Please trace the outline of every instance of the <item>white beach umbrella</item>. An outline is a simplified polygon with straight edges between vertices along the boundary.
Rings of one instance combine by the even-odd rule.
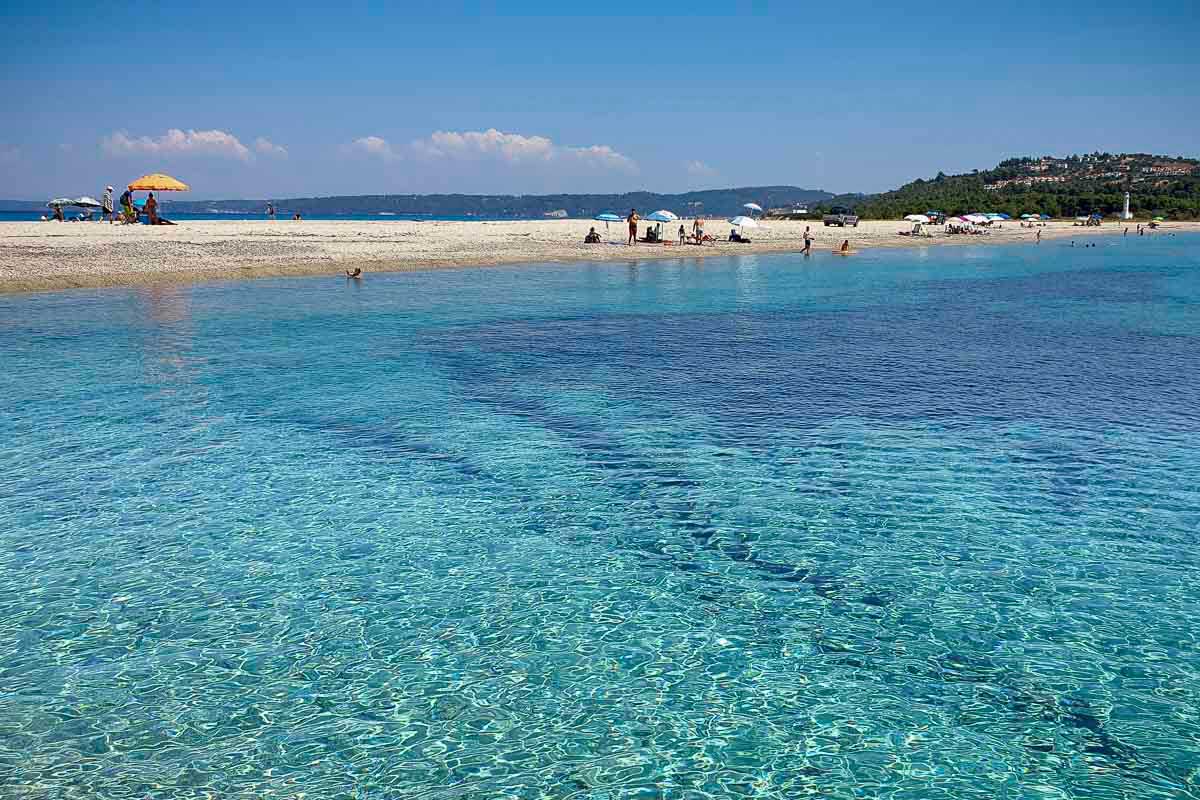
[[[929,217],[923,214],[911,214],[904,217],[904,220],[917,223],[927,224],[931,221]]]
[[[91,208],[101,208],[102,204],[97,200],[89,196],[82,196],[75,199],[70,204],[78,207]]]
[[[46,205],[51,208],[58,206],[65,206],[73,204],[73,200],[69,198],[56,198],[48,201]]]
[[[648,215],[645,219],[649,221],[660,222],[671,222],[676,221],[680,218],[675,214],[667,210],[659,210]]]
[[[988,216],[981,214],[969,214],[964,217],[965,220],[974,223],[988,222]]]
[[[759,205],[751,202],[743,204],[743,208],[747,208],[753,211],[763,212],[763,208]]]
[[[759,227],[760,223],[756,220],[747,216],[738,216],[729,220],[730,223],[736,227],[755,228]]]

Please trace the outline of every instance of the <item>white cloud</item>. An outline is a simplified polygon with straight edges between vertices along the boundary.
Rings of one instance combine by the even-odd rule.
[[[344,152],[362,154],[380,158],[387,161],[396,160],[399,156],[385,139],[374,135],[357,138],[343,148]]]
[[[696,177],[709,177],[717,175],[717,171],[709,165],[699,160],[694,160],[686,163],[686,170],[689,175]]]
[[[254,146],[255,151],[259,153],[270,157],[287,158],[288,152],[286,148],[280,145],[274,143],[265,137],[260,136],[255,139]]]
[[[637,172],[636,162],[606,145],[579,147],[558,145],[547,137],[505,133],[493,128],[485,131],[436,131],[427,138],[412,142],[411,149],[418,158],[429,160],[445,159],[462,160],[496,160],[512,164],[526,164],[570,161],[593,166],[632,172]]]
[[[170,155],[175,154],[191,155],[196,154],[234,158],[249,162],[253,157],[249,149],[234,135],[220,130],[193,130],[169,129],[163,136],[157,137],[144,136],[132,137],[125,131],[117,131],[102,140],[102,148],[107,154],[115,156],[138,154]]]

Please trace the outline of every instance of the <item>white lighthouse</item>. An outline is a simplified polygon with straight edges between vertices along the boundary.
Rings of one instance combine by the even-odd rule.
[[[1133,216],[1130,209],[1130,192],[1126,191],[1124,194],[1124,204],[1122,216],[1122,220],[1131,220]]]

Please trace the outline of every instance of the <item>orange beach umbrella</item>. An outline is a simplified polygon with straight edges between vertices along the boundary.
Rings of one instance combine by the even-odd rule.
[[[168,175],[157,173],[143,176],[129,183],[127,187],[131,190],[166,191],[187,191],[191,188],[186,184]]]

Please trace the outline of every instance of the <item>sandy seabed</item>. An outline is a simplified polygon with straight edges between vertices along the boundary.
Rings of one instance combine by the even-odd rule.
[[[337,273],[360,266],[366,273],[507,264],[585,261],[629,262],[657,258],[675,259],[751,253],[795,252],[801,249],[804,229],[809,226],[815,238],[814,254],[827,253],[847,238],[856,250],[880,247],[916,247],[957,244],[1033,243],[1039,229],[1044,240],[1119,234],[1125,226],[1112,223],[1096,228],[1076,227],[1070,222],[1050,222],[1038,229],[1028,229],[1010,221],[980,236],[948,235],[939,227],[931,227],[932,237],[913,238],[897,235],[912,225],[895,221],[864,221],[856,228],[823,227],[820,222],[768,221],[748,233],[752,244],[719,241],[712,245],[625,244],[626,224],[570,220],[501,221],[185,221],[173,226],[111,225],[106,223],[0,222],[0,292],[11,293],[61,289]],[[726,240],[731,227],[721,220],[709,220],[705,231]],[[1200,228],[1200,223],[1171,223],[1151,235]],[[583,245],[582,239],[593,224],[605,240],[599,245]],[[664,225],[665,233],[677,235],[679,223]],[[691,220],[682,222],[690,232]]]

